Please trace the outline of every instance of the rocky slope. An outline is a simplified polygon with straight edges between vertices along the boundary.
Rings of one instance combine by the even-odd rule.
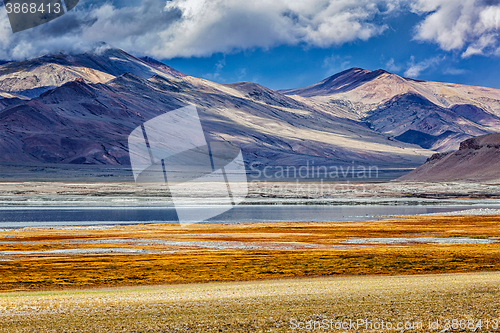
[[[344,117],[342,108],[334,105],[327,108],[294,98],[252,83],[224,85],[185,75],[152,59],[138,59],[120,50],[109,49],[104,52],[78,55],[55,55],[18,63],[8,63],[0,67],[0,89],[5,91],[0,100],[0,162],[18,163],[95,164],[129,165],[127,139],[132,130],[146,121],[165,112],[190,104],[197,106],[202,123],[210,140],[225,140],[240,146],[249,165],[253,163],[260,167],[268,165],[295,166],[310,164],[318,165],[376,165],[381,168],[419,166],[433,152],[415,145],[398,141],[372,129],[363,121]]]
[[[58,54],[20,62],[11,62],[0,65],[0,163],[12,163],[82,165],[129,165],[127,139],[131,131],[146,121],[171,110],[190,104],[196,106],[209,141],[228,141],[241,147],[246,163],[261,169],[266,166],[300,166],[308,164],[316,166],[376,166],[383,169],[417,167],[437,151],[448,151],[458,147],[459,143],[467,138],[500,131],[500,90],[451,84],[410,80],[381,70],[369,71],[356,68],[335,75],[309,87],[284,91],[275,91],[251,82],[224,85],[185,75],[162,63],[150,58],[139,59],[121,50],[107,49],[100,52],[72,55]]]
[[[429,158],[426,163],[403,177],[398,180],[405,181],[476,181],[480,182],[489,181],[500,181],[500,134],[496,133],[468,139],[462,142],[458,151],[447,153],[438,153]]]
[[[10,62],[0,66],[0,91],[20,94],[30,98],[38,96],[44,92],[81,77],[89,83],[104,83],[120,75],[130,73],[146,79],[158,74],[170,78],[181,77],[183,74],[150,58],[138,59],[119,49],[106,49],[99,52],[73,55],[57,54],[20,62]]]
[[[328,78],[321,82],[305,88],[280,91],[293,98],[317,107],[328,108],[335,105],[343,110],[343,116],[358,121],[366,122],[372,129],[401,141],[417,144],[424,148],[440,151],[449,151],[458,149],[460,142],[467,138],[500,131],[500,90],[489,88],[416,80],[400,77],[382,70],[370,71],[354,68]]]

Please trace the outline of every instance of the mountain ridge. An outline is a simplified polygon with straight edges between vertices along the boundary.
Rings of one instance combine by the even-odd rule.
[[[441,100],[431,92],[437,89],[456,89],[454,85],[426,86],[428,82],[410,82],[384,70],[370,71],[357,68],[320,81],[322,92],[332,88],[333,94],[307,97],[282,93],[251,82],[221,84],[186,75],[151,58],[137,58],[121,50],[110,49],[99,53],[47,56],[23,62],[0,65],[0,86],[11,89],[0,96],[0,142],[0,162],[129,165],[127,138],[131,131],[146,121],[171,110],[187,105],[195,105],[209,140],[227,141],[240,147],[248,165],[264,166],[268,165],[299,166],[314,162],[315,165],[374,165],[384,168],[401,168],[418,166],[434,153],[433,149],[451,150],[458,140],[496,130],[500,104],[495,108],[500,98],[500,92],[489,90],[484,93],[492,99],[472,104],[454,104]],[[433,128],[417,125],[426,124],[433,118],[445,119]],[[416,126],[405,125],[410,118]],[[476,91],[475,87],[468,87],[466,91]],[[372,95],[367,95],[367,85],[371,91]],[[386,122],[389,114],[393,121]]]
[[[9,93],[16,93],[31,98],[36,97],[48,90],[78,78],[82,78],[93,83],[104,83],[126,73],[131,73],[144,78],[148,78],[156,74],[174,79],[185,75],[166,65],[162,66],[151,60],[142,60],[118,49],[107,49],[98,53],[87,53],[75,55],[66,55],[61,53],[53,55],[47,55],[34,59],[17,62],[10,62],[0,66],[0,90]]]
[[[499,89],[408,79],[382,70],[370,71],[357,68],[352,68],[330,77],[316,84],[303,88],[281,91],[286,95],[311,105],[327,109],[333,105],[342,106],[345,116],[357,121],[365,122],[372,128],[391,137],[400,137],[409,130],[417,131],[426,135],[439,136],[448,131],[456,132],[456,135],[448,137],[445,142],[438,141],[430,147],[421,147],[441,151],[450,151],[458,149],[460,142],[466,138],[500,131],[500,93]],[[324,89],[324,84],[333,83],[332,90]]]
[[[279,92],[288,95],[298,95],[304,97],[310,97],[324,95],[329,95],[337,93],[346,92],[356,88],[367,82],[368,82],[379,76],[388,72],[382,69],[379,69],[375,71],[370,71],[358,67],[354,67],[333,75],[317,83],[303,88],[293,89],[279,90]]]

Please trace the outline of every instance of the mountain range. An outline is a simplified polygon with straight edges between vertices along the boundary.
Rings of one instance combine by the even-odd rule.
[[[306,88],[275,91],[251,82],[221,84],[186,75],[152,58],[137,58],[121,50],[109,48],[101,51],[75,55],[57,54],[19,62],[10,62],[0,65],[0,163],[103,165],[129,165],[127,139],[132,130],[154,117],[186,105],[196,105],[208,141],[227,141],[241,147],[246,164],[256,167],[274,166],[329,165],[374,165],[382,169],[413,168],[422,164],[434,153],[457,150],[462,140],[500,131],[500,89],[407,79],[382,70],[370,71],[358,68],[349,69]]]

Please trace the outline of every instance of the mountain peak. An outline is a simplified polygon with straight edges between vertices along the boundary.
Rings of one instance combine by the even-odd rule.
[[[390,74],[390,73],[382,69],[371,71],[357,67],[353,67],[329,77],[317,83],[310,86],[298,89],[282,90],[281,93],[288,95],[299,95],[303,97],[322,96],[346,92],[354,89],[384,74]]]
[[[338,73],[331,76],[332,77],[346,73],[361,73],[365,74],[376,73],[378,74],[389,73],[383,69],[379,69],[372,71],[358,67],[353,67]]]
[[[22,94],[30,98],[37,97],[42,93],[76,79],[80,77],[91,83],[104,83],[112,80],[126,73],[130,73],[144,79],[148,79],[156,75],[160,75],[170,79],[185,77],[185,75],[166,65],[151,58],[140,59],[120,49],[106,48],[80,54],[66,54],[58,53],[20,62],[14,62],[0,65],[0,90]]]

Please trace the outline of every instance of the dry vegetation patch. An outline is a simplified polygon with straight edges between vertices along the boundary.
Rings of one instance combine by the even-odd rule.
[[[212,224],[197,224],[184,227],[169,224],[31,229],[5,230],[0,233],[0,289],[5,291],[103,286],[125,286],[223,281],[237,281],[294,277],[341,275],[408,274],[492,271],[500,271],[500,216],[433,216],[405,217],[366,222],[278,223],[259,223],[228,225]]]

